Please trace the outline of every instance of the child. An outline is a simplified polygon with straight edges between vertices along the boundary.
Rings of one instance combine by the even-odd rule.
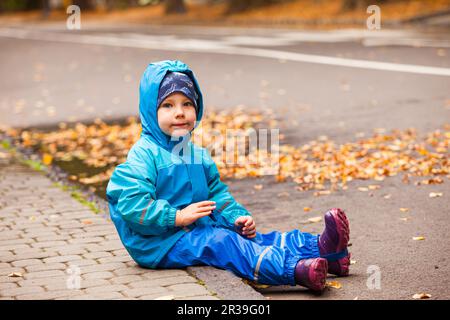
[[[145,71],[140,82],[140,114],[142,126],[141,137],[130,150],[126,162],[116,168],[108,184],[107,193],[111,217],[126,249],[138,265],[148,268],[181,268],[194,265],[208,265],[232,271],[239,276],[260,283],[272,285],[298,284],[319,292],[324,289],[327,272],[342,276],[348,275],[350,255],[347,251],[349,236],[349,225],[344,212],[339,209],[332,209],[325,214],[325,229],[321,236],[303,233],[298,230],[282,233],[275,231],[265,234],[257,233],[255,222],[250,212],[235,200],[221,180],[218,170],[208,151],[193,144],[189,139],[191,133],[202,119],[203,111],[203,97],[193,72],[183,62],[168,60],[150,64]]]

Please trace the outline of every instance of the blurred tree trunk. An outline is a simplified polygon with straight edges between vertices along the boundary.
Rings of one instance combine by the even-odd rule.
[[[92,3],[90,0],[73,0],[72,3],[73,5],[77,5],[79,6],[81,10],[86,9],[91,9],[93,8]]]
[[[50,0],[41,0],[42,6],[42,16],[44,19],[48,18],[48,17],[50,13]]]
[[[226,14],[229,14],[241,12],[242,12],[249,9],[273,4],[287,2],[292,1],[290,0],[229,0],[228,9],[227,7]]]
[[[376,1],[370,0],[344,0],[342,4],[342,10],[344,11],[349,10],[353,10],[358,9],[365,10],[369,5],[374,4],[378,4],[383,2],[387,2],[389,0],[381,0],[374,2]]]
[[[185,0],[165,0],[165,13],[168,14],[174,14],[172,13],[179,14],[186,13],[187,11],[184,1]]]

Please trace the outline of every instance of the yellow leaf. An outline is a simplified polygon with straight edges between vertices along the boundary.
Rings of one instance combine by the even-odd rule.
[[[312,217],[314,218],[309,218],[308,221],[312,223],[316,223],[322,221],[322,217]]]
[[[89,225],[93,223],[91,220],[85,219],[87,220],[82,220],[82,223],[86,225]]]
[[[365,187],[359,187],[358,190],[362,192],[367,192],[369,189]]]
[[[400,211],[404,212],[408,212],[409,210],[409,208],[400,208]]]
[[[353,265],[357,263],[357,261],[355,260],[350,260],[350,264]]]
[[[53,159],[52,155],[51,155],[47,153],[46,152],[43,156],[42,161],[44,165],[50,165],[52,163]]]
[[[385,195],[383,198],[386,199],[390,199],[392,195],[390,194]]]
[[[263,186],[262,184],[256,184],[258,185],[254,185],[254,189],[259,190],[260,190],[264,187]]]
[[[311,208],[309,207],[305,207],[302,209],[306,212],[312,211],[311,210]]]
[[[429,192],[429,197],[431,198],[440,197],[444,194],[439,192],[434,193],[436,192],[431,192],[430,194]]]
[[[424,240],[425,240],[425,237],[421,236],[417,236],[419,237],[413,237],[413,240],[417,241]]]
[[[342,288],[342,284],[337,281],[327,281],[326,284],[326,286],[331,287],[336,289],[340,289]]]
[[[414,294],[413,297],[413,299],[427,299],[431,298],[431,295],[426,293],[417,293],[419,294]]]
[[[380,189],[380,185],[370,185],[367,187],[371,190],[373,190]]]
[[[8,277],[23,277],[22,273],[18,272],[13,272],[9,274],[8,273]]]
[[[28,219],[31,221],[35,221],[36,219],[36,217],[34,216],[32,216]]]

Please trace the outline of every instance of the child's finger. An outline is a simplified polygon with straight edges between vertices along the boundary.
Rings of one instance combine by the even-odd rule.
[[[214,205],[217,203],[215,201],[202,201],[198,203],[198,207],[199,207]]]
[[[256,230],[254,233],[250,234],[247,235],[247,238],[252,238],[256,237]]]
[[[209,206],[207,207],[202,207],[198,208],[196,212],[200,212],[211,211],[215,209],[217,207],[215,206]]]
[[[246,223],[245,224],[247,227],[254,223],[254,220],[250,217],[248,217]]]
[[[254,220],[250,220],[252,221],[248,221],[250,222],[246,225],[248,226],[251,227],[249,226],[254,226],[255,225],[255,221]]]
[[[212,213],[212,211],[208,211],[204,212],[201,212],[197,213],[195,217],[198,219],[208,215]]]

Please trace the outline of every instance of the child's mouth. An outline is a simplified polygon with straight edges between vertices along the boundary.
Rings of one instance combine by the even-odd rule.
[[[176,128],[183,127],[187,126],[187,123],[183,124],[175,124],[171,126],[176,127],[178,127]]]

